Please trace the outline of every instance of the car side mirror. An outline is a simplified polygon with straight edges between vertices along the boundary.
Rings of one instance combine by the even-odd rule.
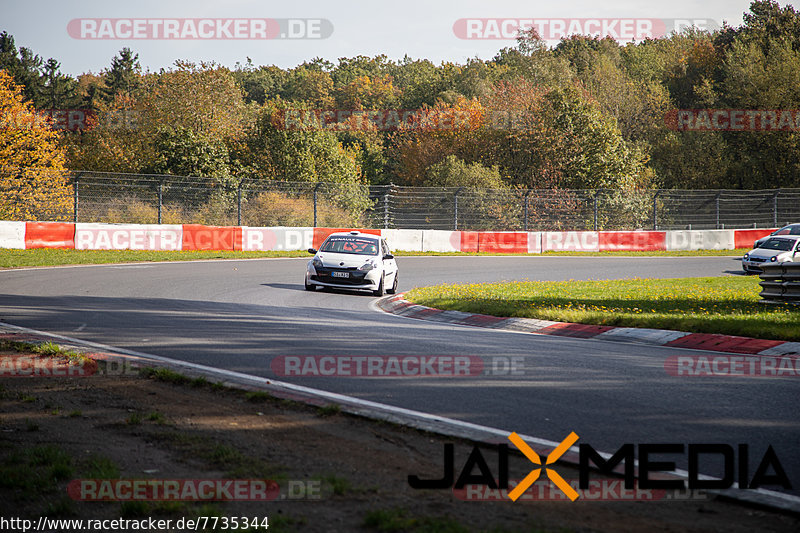
[[[394,255],[392,254],[385,254],[383,257],[384,260],[389,260],[394,259]]]
[[[317,250],[313,248],[310,248],[306,251],[310,254],[316,254],[317,252]]]

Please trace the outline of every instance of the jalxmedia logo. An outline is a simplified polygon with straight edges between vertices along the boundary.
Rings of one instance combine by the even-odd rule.
[[[508,439],[527,458],[537,466],[509,491],[509,444],[498,445],[497,478],[493,473],[477,444],[473,447],[457,479],[454,474],[454,444],[444,443],[444,476],[440,479],[421,479],[415,475],[408,475],[409,486],[416,489],[441,489],[452,488],[458,491],[478,485],[506,492],[509,499],[516,502],[540,477],[543,469],[547,478],[573,502],[591,487],[593,473],[618,478],[617,470],[624,465],[624,487],[628,489],[684,492],[687,488],[691,491],[729,489],[735,486],[739,489],[756,489],[763,486],[776,486],[792,491],[792,485],[772,446],[768,446],[752,474],[749,447],[746,443],[735,447],[727,444],[711,443],[694,444],[670,443],[626,443],[611,455],[601,454],[588,444],[582,442],[578,448],[579,481],[576,488],[551,468],[578,440],[579,436],[572,432],[546,456],[545,462],[517,433],[510,434]],[[671,455],[685,456],[689,471],[678,475],[675,458],[663,457]],[[719,478],[711,478],[700,474],[700,470],[717,469],[721,463],[724,474]]]
[[[529,460],[540,467],[533,470],[509,493],[509,498],[515,501],[539,478],[542,468],[546,470],[548,478],[563,492],[574,502],[579,496],[579,495],[558,473],[547,467],[557,461],[579,438],[577,434],[572,432],[549,454],[543,467],[540,456],[523,441],[515,431],[508,438]]]

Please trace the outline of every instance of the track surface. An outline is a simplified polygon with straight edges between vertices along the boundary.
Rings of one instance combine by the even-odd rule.
[[[307,259],[262,260],[148,264],[0,271],[0,321],[105,344],[281,380],[548,439],[559,443],[572,430],[598,450],[615,451],[622,443],[657,442],[749,444],[751,476],[769,443],[774,447],[797,492],[800,487],[800,417],[797,410],[800,382],[795,378],[678,378],[667,375],[662,364],[668,355],[705,352],[600,341],[520,334],[413,320],[381,313],[372,308],[373,296],[342,292],[304,292],[301,281]],[[548,257],[400,257],[400,290],[444,282],[473,282],[523,279],[548,280],[702,276],[739,273],[739,263],[732,258]],[[469,378],[287,378],[273,374],[269,362],[280,355],[428,355],[432,354],[523,357],[523,375],[487,375]],[[706,467],[704,473],[722,475],[713,468]]]

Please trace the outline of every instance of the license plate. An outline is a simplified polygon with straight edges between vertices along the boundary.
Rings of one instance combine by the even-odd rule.
[[[332,272],[332,276],[334,277],[345,278],[349,278],[349,273],[347,272]]]

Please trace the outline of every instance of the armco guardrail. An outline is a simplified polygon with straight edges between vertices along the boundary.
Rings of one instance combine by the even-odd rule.
[[[760,275],[761,280],[760,284],[762,288],[760,295],[765,302],[784,302],[800,304],[800,263],[792,262],[782,262],[784,263],[766,264],[761,267],[763,271]]]
[[[0,221],[0,248],[30,249],[35,248],[58,248],[88,250],[241,250],[248,251],[301,250],[318,246],[330,232],[349,230],[351,228],[216,226],[189,224],[124,224]],[[552,251],[596,252],[601,251],[665,251],[726,250],[751,247],[754,240],[768,235],[773,229],[666,231],[544,231],[536,232],[514,231],[454,231],[423,229],[374,229],[352,228],[364,232],[383,236],[394,250],[416,252],[469,252],[535,254]]]

